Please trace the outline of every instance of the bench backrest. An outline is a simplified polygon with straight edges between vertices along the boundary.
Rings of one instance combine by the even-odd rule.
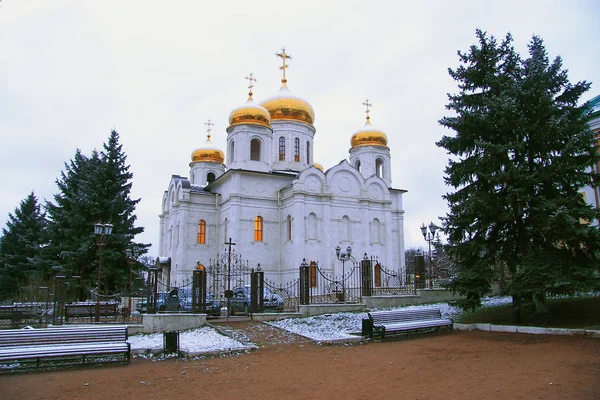
[[[372,318],[374,324],[383,323],[404,322],[408,321],[423,320],[442,319],[440,309],[434,308],[425,308],[423,309],[402,309],[387,311],[373,312],[369,313],[369,318]]]
[[[87,316],[91,316],[95,315],[96,309],[96,303],[91,303],[89,304],[65,304],[65,312],[67,316],[78,316],[82,315]],[[99,309],[99,314],[103,316],[112,316],[117,314],[117,308],[118,304],[114,303],[102,304],[101,302]]]
[[[121,325],[117,326],[93,326],[61,328],[31,329],[16,329],[0,330],[0,347],[30,346],[41,345],[85,343],[110,342],[123,342],[127,340],[127,326]]]

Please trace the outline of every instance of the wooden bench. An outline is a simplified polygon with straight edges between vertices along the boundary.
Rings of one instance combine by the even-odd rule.
[[[66,322],[75,318],[91,318],[96,316],[96,303],[74,303],[72,304],[65,304],[65,318]],[[118,314],[118,303],[110,302],[100,302],[99,313],[100,317],[111,317],[116,318]]]
[[[374,338],[379,337],[382,339],[388,335],[393,335],[418,332],[438,331],[442,327],[447,327],[450,332],[453,328],[453,320],[442,318],[440,310],[435,308],[425,308],[423,309],[401,309],[386,311],[372,312],[368,313],[368,318],[363,320],[363,336]]]
[[[130,358],[130,345],[127,341],[127,326],[94,326],[59,328],[33,329],[18,329],[0,330],[0,365],[11,366],[15,368],[42,367],[51,367],[66,365],[122,361],[129,362]]]

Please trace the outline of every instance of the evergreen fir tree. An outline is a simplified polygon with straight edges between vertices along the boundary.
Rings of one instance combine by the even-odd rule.
[[[129,170],[130,166],[126,164],[126,157],[119,142],[119,134],[114,129],[110,135],[108,143],[104,144],[101,154],[102,166],[98,175],[102,195],[98,197],[97,209],[99,210],[98,221],[109,222],[114,225],[113,232],[103,253],[103,277],[110,292],[127,286],[129,277],[129,265],[125,250],[135,248],[138,254],[144,254],[149,246],[148,244],[134,243],[134,237],[144,231],[144,227],[136,227],[135,222],[138,217],[134,214],[136,205],[140,202],[140,198],[133,200],[130,196],[133,175]]]
[[[116,131],[112,131],[108,142],[101,153],[94,151],[89,158],[81,154],[79,150],[61,174],[61,179],[56,181],[60,193],[54,196],[55,203],[47,203],[51,243],[49,251],[57,262],[63,267],[66,273],[80,276],[83,284],[90,288],[97,287],[97,269],[99,265],[98,249],[94,232],[94,224],[98,222],[114,224],[113,233],[107,239],[107,243],[103,250],[102,279],[102,294],[116,293],[128,285],[129,273],[125,249],[136,248],[139,254],[143,254],[149,245],[133,242],[135,234],[143,232],[143,228],[135,226],[135,205],[140,201],[129,199],[132,177]]]
[[[44,262],[42,255],[42,250],[46,244],[46,223],[44,213],[40,206],[36,197],[32,191],[20,204],[14,214],[9,214],[9,219],[7,223],[7,229],[3,229],[3,233],[0,239],[0,300],[13,299],[20,289],[24,287],[28,279],[42,277],[44,273],[48,271],[48,266]]]
[[[87,157],[77,150],[73,159],[66,163],[59,179],[55,180],[60,193],[54,195],[54,203],[47,201],[46,206],[48,218],[49,244],[47,252],[47,257],[54,265],[62,268],[63,272],[69,276],[80,276],[82,285],[90,288],[95,286],[97,280],[94,276],[95,265],[97,259],[93,231],[93,225],[96,221],[97,212],[91,199],[98,196],[94,188],[96,171],[100,168],[101,162],[98,153],[94,151],[91,157]]]
[[[510,33],[501,43],[477,29],[478,46],[474,44],[467,53],[458,52],[461,66],[448,72],[457,83],[461,92],[450,96],[447,108],[456,114],[442,118],[440,124],[455,131],[455,136],[445,136],[436,144],[446,149],[452,157],[446,169],[445,182],[457,190],[444,196],[451,210],[443,220],[443,228],[449,239],[448,251],[459,262],[460,274],[452,283],[451,288],[468,297],[470,307],[475,307],[490,290],[499,268],[507,274],[507,289],[512,296],[517,310],[522,298],[532,298],[542,306],[546,294],[563,294],[598,288],[598,254],[600,238],[597,228],[580,221],[595,221],[599,212],[586,204],[579,192],[583,186],[598,184],[598,175],[589,167],[599,161],[594,135],[587,126],[584,117],[584,106],[578,106],[579,97],[591,86],[586,82],[570,83],[559,56],[550,62],[542,40],[534,35],[529,45],[529,57],[524,59],[514,50]]]

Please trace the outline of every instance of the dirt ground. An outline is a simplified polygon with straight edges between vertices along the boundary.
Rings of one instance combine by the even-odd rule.
[[[233,331],[238,338],[252,341],[259,346],[258,350],[242,355],[191,360],[173,359],[162,361],[133,360],[127,365],[56,371],[0,375],[0,399],[144,399],[199,398],[234,399],[238,398],[263,399],[558,399],[600,399],[600,339],[577,337],[480,332],[459,332],[423,335],[354,345],[319,345],[302,338],[256,322],[231,322],[221,328]]]

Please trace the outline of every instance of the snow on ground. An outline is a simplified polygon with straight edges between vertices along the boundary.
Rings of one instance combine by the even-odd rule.
[[[275,327],[319,341],[354,338],[362,331],[362,319],[367,317],[366,313],[357,313],[341,312],[343,313],[327,314],[312,317],[292,318],[268,323]],[[181,350],[190,354],[207,352],[240,350],[247,349],[247,345],[222,334],[210,327],[205,327],[181,332],[179,340]],[[159,350],[163,348],[163,333],[156,333],[147,335],[141,334],[130,336],[128,340],[131,344],[132,352],[144,352],[148,350]],[[437,303],[433,304],[408,306],[404,309],[439,308],[443,317],[456,319],[462,312],[461,308],[445,303]],[[494,307],[511,303],[511,297],[495,297],[483,299],[482,307]],[[383,309],[373,309],[374,312]]]
[[[367,317],[367,313],[356,313],[342,312],[344,313],[327,314],[311,317],[287,319],[268,323],[274,326],[309,338],[313,340],[320,341],[351,338],[361,333],[362,327],[362,319]],[[443,317],[455,319],[463,312],[460,308],[446,303],[435,303],[433,304],[407,306],[402,309],[439,308]],[[508,304],[512,301],[510,297],[493,297],[482,300],[482,307],[493,307]],[[396,307],[372,309],[373,311],[389,310]]]
[[[179,345],[181,351],[192,354],[197,353],[223,351],[240,350],[247,349],[248,346],[227,336],[221,334],[213,328],[209,327],[203,327],[195,329],[181,332],[179,338]],[[162,350],[164,345],[163,340],[163,333],[155,333],[153,334],[137,334],[129,337],[128,341],[131,345],[131,350],[135,353]]]

